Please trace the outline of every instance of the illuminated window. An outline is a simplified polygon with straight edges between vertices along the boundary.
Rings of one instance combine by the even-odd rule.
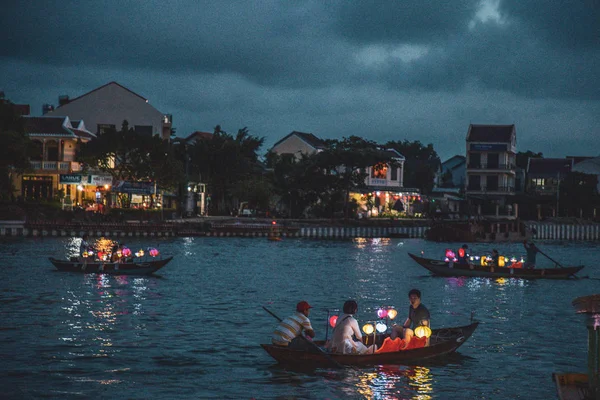
[[[385,179],[386,179],[387,175],[387,165],[382,163],[380,163],[372,167],[372,171],[371,176],[372,178]]]

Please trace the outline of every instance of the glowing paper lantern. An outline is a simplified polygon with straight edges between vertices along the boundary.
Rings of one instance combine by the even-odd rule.
[[[334,315],[329,318],[329,325],[333,328],[335,328],[337,322],[338,316],[336,315]]]
[[[83,257],[86,258],[88,257],[88,252],[86,251],[85,250],[82,254]]]
[[[151,248],[149,251],[150,256],[155,257],[159,255],[159,251],[155,248]]]
[[[387,315],[390,320],[394,320],[397,315],[397,310],[393,309],[388,309],[387,311]]]
[[[382,333],[384,333],[387,329],[387,325],[381,322],[380,322],[376,324],[376,328],[377,332]]]
[[[386,318],[388,313],[389,312],[385,309],[380,308],[379,310],[378,308],[377,314],[379,318]]]
[[[424,337],[428,338],[430,337],[432,332],[430,328],[427,326],[421,325],[416,328],[414,332],[416,337],[420,338]]]
[[[99,260],[103,260],[104,258],[105,253],[103,252],[97,252],[97,255]]]
[[[139,251],[135,253],[137,257],[143,257],[145,253],[144,253],[143,249],[140,249]]]
[[[363,332],[368,335],[372,334],[374,332],[374,328],[372,324],[365,324],[362,328]]]
[[[125,247],[122,250],[122,254],[124,257],[128,257],[131,256],[132,253],[130,249]]]

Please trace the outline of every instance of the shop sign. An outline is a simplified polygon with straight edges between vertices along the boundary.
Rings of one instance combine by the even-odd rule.
[[[95,186],[113,185],[112,184],[112,176],[100,175],[89,175],[88,178],[88,184]]]
[[[82,181],[82,175],[76,174],[60,174],[59,183],[62,184],[80,184]]]
[[[495,144],[477,143],[473,143],[471,144],[470,145],[470,150],[473,151],[507,151],[507,145],[505,144]]]
[[[154,183],[150,182],[139,182],[121,181],[117,181],[112,190],[114,192],[136,194],[140,194],[147,195],[154,194],[155,190],[154,187]]]

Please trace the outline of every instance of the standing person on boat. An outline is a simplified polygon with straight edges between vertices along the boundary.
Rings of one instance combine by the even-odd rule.
[[[280,346],[286,346],[298,349],[310,349],[313,347],[305,341],[311,339],[299,337],[304,333],[311,338],[315,338],[315,333],[308,318],[311,307],[307,301],[300,301],[296,307],[296,312],[292,315],[282,320],[274,332],[272,338],[272,344]]]
[[[457,261],[458,264],[466,265],[469,261],[468,246],[467,244],[463,244],[461,248],[459,248],[457,254],[458,254]]]
[[[368,347],[363,344],[361,334],[358,323],[354,316],[358,310],[358,306],[356,300],[349,300],[344,303],[343,310],[344,314],[337,318],[332,339],[329,345],[329,349],[334,353],[347,354],[364,354],[373,353],[377,350],[377,346],[373,345]]]
[[[536,258],[537,254],[539,251],[535,244],[534,243],[527,240],[524,240],[523,244],[527,254],[526,259],[526,261],[523,268],[527,268],[531,269],[535,268],[536,264]]]
[[[395,325],[392,327],[392,331],[390,337],[393,340],[398,337],[404,339],[406,348],[414,335],[414,329],[418,326],[424,325],[430,327],[430,314],[428,310],[421,302],[421,292],[417,289],[412,289],[408,294],[410,303],[408,317],[402,326]]]
[[[498,266],[499,264],[499,251],[498,253],[497,249],[493,249],[492,252],[491,261],[491,265],[494,266]]]
[[[82,237],[79,249],[79,253],[80,257],[83,257],[83,253],[88,251],[88,250],[90,246],[88,242],[88,235],[86,234],[85,233]]]

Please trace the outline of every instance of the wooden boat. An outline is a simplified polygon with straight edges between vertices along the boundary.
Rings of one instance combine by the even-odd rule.
[[[88,261],[75,260],[77,261],[61,260],[50,257],[49,260],[59,271],[69,272],[90,273],[97,273],[117,275],[145,275],[154,273],[163,267],[173,259],[173,256],[165,258],[148,260],[144,261],[124,262],[106,262],[90,260]]]
[[[459,264],[455,262],[451,268],[449,263],[441,260],[429,259],[417,256],[409,252],[409,256],[419,264],[431,272],[435,275],[456,277],[461,276],[471,277],[508,278],[541,279],[562,279],[575,278],[575,274],[585,267],[583,266],[573,266],[561,268],[536,268],[532,269],[504,267],[484,266],[473,264]]]
[[[269,344],[261,344],[262,348],[279,363],[298,366],[323,367],[327,368],[341,365],[356,366],[395,364],[408,365],[448,354],[454,352],[470,337],[480,322],[474,322],[469,325],[457,327],[434,329],[430,338],[430,346],[388,353],[357,355],[348,355],[320,352],[316,350],[300,350]],[[378,335],[377,342],[380,346],[384,339],[384,335]],[[314,341],[319,346],[324,346],[324,341]]]

